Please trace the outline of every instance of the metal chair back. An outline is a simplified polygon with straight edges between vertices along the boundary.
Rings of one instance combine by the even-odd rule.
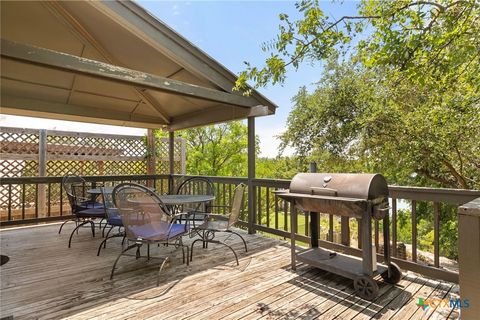
[[[227,229],[228,229],[233,226],[236,222],[238,222],[240,214],[242,207],[246,186],[245,184],[241,183],[236,187],[229,217],[228,225]]]
[[[211,180],[205,177],[190,177],[182,181],[176,190],[176,194],[183,195],[215,195],[215,188]],[[204,212],[209,212],[211,207],[214,203],[202,203],[204,204],[188,207],[189,208],[184,207],[183,210],[185,212],[193,211]]]
[[[105,187],[101,187],[103,206],[105,210],[106,217],[110,219],[114,218],[119,216],[119,212],[118,208],[114,205],[113,197],[111,192],[107,192],[105,191]]]
[[[173,223],[172,218],[162,201],[154,192],[144,186],[134,183],[123,183],[116,186],[112,193],[113,202],[118,209],[120,215],[128,238],[134,241],[142,241],[146,242],[168,240]]]
[[[84,209],[81,204],[85,199],[83,195],[85,190],[85,185],[86,181],[82,177],[75,175],[68,175],[63,177],[62,182],[62,186],[66,194],[72,209],[72,213],[75,214],[80,210]]]

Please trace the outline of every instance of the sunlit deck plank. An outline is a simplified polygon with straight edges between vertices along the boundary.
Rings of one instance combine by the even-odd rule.
[[[381,283],[379,296],[372,302],[358,298],[353,291],[352,281],[305,265],[300,265],[295,273],[290,270],[290,251],[285,242],[256,235],[245,235],[249,246],[249,252],[245,253],[239,240],[232,238],[231,243],[239,255],[240,266],[236,266],[231,252],[225,247],[212,245],[207,249],[196,247],[194,259],[189,268],[181,262],[181,251],[163,247],[151,249],[156,253],[171,253],[172,261],[162,275],[161,286],[155,287],[157,264],[151,262],[149,267],[143,262],[127,257],[121,259],[121,268],[113,281],[109,281],[109,272],[120,246],[120,238],[112,240],[100,256],[96,257],[96,249],[102,238],[98,236],[94,239],[86,228],[74,237],[72,248],[67,248],[68,237],[73,225],[67,226],[62,235],[57,234],[58,228],[58,224],[25,228],[5,229],[0,232],[2,253],[10,256],[11,261],[1,267],[1,318],[12,315],[17,319],[27,318],[116,319],[260,319],[334,319],[367,319],[371,318],[386,319],[393,316],[406,319],[455,317],[459,314],[449,309],[432,309],[425,312],[416,305],[418,295],[443,298],[456,297],[452,284],[425,279],[408,273],[396,287]]]

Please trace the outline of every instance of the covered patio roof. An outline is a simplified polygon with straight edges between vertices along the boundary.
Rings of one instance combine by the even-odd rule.
[[[164,128],[171,131],[227,121],[274,114],[276,105],[254,90],[249,98],[231,90],[237,77],[224,67],[135,3],[130,1],[80,2],[33,2],[1,1],[1,112],[7,114],[150,128]]]

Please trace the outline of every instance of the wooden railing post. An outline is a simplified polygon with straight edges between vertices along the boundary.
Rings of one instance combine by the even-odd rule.
[[[38,177],[46,177],[47,148],[47,132],[44,128],[39,130],[38,167]],[[43,218],[46,214],[46,188],[45,184],[38,184],[38,198],[37,200],[38,216]]]
[[[148,175],[152,175],[156,174],[156,148],[155,144],[156,144],[155,138],[154,131],[153,129],[148,129],[147,134],[147,156],[146,160],[147,168],[147,173]],[[153,187],[153,181],[151,180],[147,180],[147,186],[152,187]]]
[[[458,233],[459,239],[458,243],[459,249],[459,274],[460,296],[462,305],[461,312],[461,318],[466,320],[473,319],[477,319],[480,314],[480,197],[470,202],[459,207],[458,212],[459,221],[458,224]],[[468,300],[469,305],[466,307],[466,300]]]
[[[255,117],[249,117],[248,120],[248,233],[251,234],[255,233],[254,225],[255,221],[256,213],[256,189],[253,184],[253,180],[255,177]]]
[[[175,151],[174,144],[175,143],[174,136],[174,132],[172,131],[170,132],[169,133],[169,188],[169,192],[171,195],[174,191],[174,184],[173,180],[174,168],[174,149]]]

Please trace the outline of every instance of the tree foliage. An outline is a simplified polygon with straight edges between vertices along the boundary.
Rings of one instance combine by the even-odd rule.
[[[278,37],[263,48],[272,52],[263,69],[247,65],[247,70],[241,74],[237,83],[237,89],[243,88],[249,79],[257,86],[285,81],[287,67],[297,68],[304,62],[328,61],[327,67],[315,91],[310,93],[303,87],[294,98],[295,107],[289,116],[288,129],[282,138],[284,145],[292,145],[301,157],[312,156],[330,169],[342,171],[377,171],[388,174],[391,182],[477,189],[480,185],[480,71],[480,3],[474,0],[462,1],[389,1],[365,0],[360,3],[357,16],[346,16],[335,19],[324,14],[318,1],[299,1],[296,6],[303,16],[299,21],[291,21],[287,15],[280,15],[281,24]]]
[[[186,169],[187,173],[194,175],[229,176],[247,176],[247,157],[248,137],[247,126],[238,121],[234,121],[217,125],[208,126],[184,130],[177,133],[177,136],[185,138],[187,142],[186,155],[187,153]],[[157,134],[163,134],[159,131]]]

